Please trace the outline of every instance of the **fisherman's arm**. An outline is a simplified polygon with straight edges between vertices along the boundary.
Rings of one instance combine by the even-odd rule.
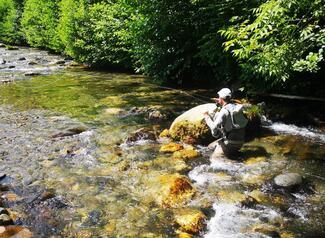
[[[217,113],[213,121],[208,113],[205,113],[204,116],[205,116],[204,118],[207,124],[212,131],[216,129],[216,128],[220,128],[222,125],[225,119],[225,114],[222,109],[221,111]]]

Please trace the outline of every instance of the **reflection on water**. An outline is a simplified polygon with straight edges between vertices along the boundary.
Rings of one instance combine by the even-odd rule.
[[[77,69],[61,71],[51,75],[34,77],[30,79],[0,86],[0,170],[8,175],[7,183],[12,187],[9,192],[17,194],[21,198],[8,204],[18,213],[19,220],[40,236],[61,235],[65,237],[177,237],[180,229],[173,219],[177,209],[161,207],[155,202],[160,190],[156,183],[158,177],[178,173],[188,176],[197,192],[190,203],[184,206],[201,210],[208,216],[207,229],[193,237],[277,237],[314,237],[325,232],[324,195],[324,160],[325,156],[324,134],[297,127],[275,124],[271,128],[283,134],[268,133],[245,144],[239,161],[219,160],[209,161],[210,151],[203,147],[197,147],[203,155],[194,162],[187,163],[173,159],[172,155],[159,152],[160,144],[149,140],[131,144],[123,143],[132,131],[144,127],[160,132],[170,124],[171,120],[150,120],[139,108],[147,107],[170,111],[174,116],[202,102],[175,91],[165,89],[148,83],[145,78],[131,75],[87,71]],[[306,183],[301,190],[291,192],[273,188],[273,177],[284,172],[296,172],[303,176]],[[43,202],[44,191],[51,191],[56,196]]]

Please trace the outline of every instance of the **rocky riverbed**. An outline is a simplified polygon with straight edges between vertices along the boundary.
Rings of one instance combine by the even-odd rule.
[[[22,64],[17,72],[7,68],[0,69],[0,79],[27,79],[0,85],[0,207],[0,236],[7,237],[19,233],[25,237],[218,237],[322,237],[325,233],[325,214],[324,133],[315,129],[277,123],[263,129],[259,135],[245,143],[240,157],[235,161],[224,159],[210,160],[211,151],[207,147],[196,144],[179,143],[159,136],[162,131],[169,126],[175,116],[203,102],[187,95],[210,93],[197,90],[189,91],[185,94],[151,85],[141,76],[87,71],[79,68],[69,69],[57,65],[45,75],[25,76],[24,72],[29,71],[29,64]],[[28,59],[34,54],[40,54],[44,58],[38,61],[41,67],[47,67],[43,60],[52,62],[63,60],[58,56],[48,60],[48,53],[24,48],[10,51],[2,48],[6,56],[6,63],[19,64],[18,56]]]

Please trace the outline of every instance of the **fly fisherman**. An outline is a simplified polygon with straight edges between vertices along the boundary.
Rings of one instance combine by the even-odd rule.
[[[228,88],[222,88],[218,93],[219,98],[215,99],[216,103],[222,107],[220,111],[216,113],[212,119],[208,112],[204,112],[205,120],[210,129],[211,129],[212,135],[218,139],[209,146],[216,146],[212,156],[213,159],[220,157],[224,154],[228,157],[232,157],[237,155],[244,142],[245,136],[245,127],[248,122],[243,113],[243,106],[239,104],[235,104],[230,102],[231,98],[231,90]]]

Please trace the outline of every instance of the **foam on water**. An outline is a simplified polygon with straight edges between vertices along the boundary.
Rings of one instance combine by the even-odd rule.
[[[220,203],[214,203],[213,207],[215,214],[207,224],[208,231],[204,238],[231,238],[254,237],[269,237],[258,233],[249,232],[249,228],[255,224],[260,223],[259,217],[262,215],[267,217],[271,220],[276,219],[280,216],[278,213],[272,210],[267,209],[263,209],[255,210],[256,209],[243,208],[234,204]],[[244,231],[247,230],[247,232]]]
[[[294,125],[281,123],[274,123],[267,127],[274,131],[278,133],[290,134],[295,135],[306,137],[317,141],[323,143],[325,143],[325,133],[318,130],[311,129],[303,127],[299,127]]]

